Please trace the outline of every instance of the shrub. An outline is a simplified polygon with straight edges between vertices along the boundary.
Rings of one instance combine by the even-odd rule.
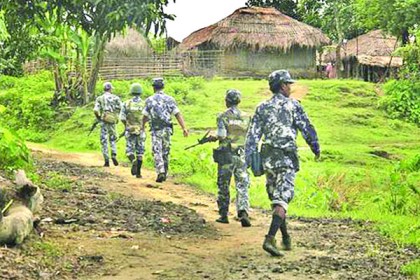
[[[28,149],[21,138],[14,133],[4,128],[0,127],[0,169],[11,170],[15,170],[19,168],[23,168],[28,167],[31,163],[30,154]]]
[[[401,118],[408,121],[413,123],[420,124],[420,81],[406,80],[391,80],[384,85],[384,89],[385,95],[380,102],[380,106],[388,113],[390,118]]]

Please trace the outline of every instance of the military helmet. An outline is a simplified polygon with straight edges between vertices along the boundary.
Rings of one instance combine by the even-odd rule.
[[[287,83],[293,83],[295,82],[291,77],[288,71],[286,70],[276,70],[269,75],[269,83],[270,87],[277,85],[281,85]]]
[[[109,82],[105,82],[103,85],[105,91],[107,91],[111,89],[113,89],[113,87],[111,83]]]
[[[164,87],[164,83],[163,78],[154,78],[152,84],[153,87],[163,88]]]
[[[241,95],[240,91],[239,91],[235,89],[230,89],[226,91],[225,101],[232,104],[239,104],[241,100]]]
[[[133,83],[130,88],[130,94],[137,95],[139,95],[143,93],[143,91],[141,85],[138,83]]]

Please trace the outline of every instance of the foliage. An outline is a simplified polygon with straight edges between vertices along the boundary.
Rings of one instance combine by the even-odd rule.
[[[15,133],[11,131],[0,126],[0,169],[7,170],[15,170],[21,168],[26,168],[30,166],[31,162],[30,154],[28,149],[21,138]]]
[[[89,93],[94,94],[100,66],[103,60],[105,45],[113,36],[122,31],[128,26],[144,30],[147,34],[153,25],[155,34],[165,31],[165,21],[174,17],[165,13],[162,8],[167,5],[170,0],[127,0],[123,1],[105,0],[92,0],[88,1],[74,0],[63,1],[59,0],[52,1],[9,1],[1,7],[6,11],[6,16],[9,21],[15,20],[28,29],[23,28],[27,34],[34,31],[41,37],[46,39],[43,43],[44,54],[54,62],[55,67],[56,103],[62,101],[59,97],[63,95],[68,102],[75,96],[83,105],[88,102]],[[93,47],[91,53],[91,72],[87,74],[87,57],[89,50],[89,37],[92,37]],[[17,40],[8,40],[8,45],[16,45],[20,46],[21,42]],[[81,97],[77,98],[78,92],[82,92]],[[75,69],[71,65],[75,62]],[[73,76],[75,70],[76,78]],[[25,60],[30,56],[26,55]]]
[[[55,128],[57,115],[50,105],[54,85],[50,73],[45,72],[38,75],[20,79],[4,76],[0,77],[0,103],[4,109],[0,111],[0,117],[5,121],[1,122],[8,127],[13,129],[26,138],[26,140],[39,141],[45,141],[48,133]]]
[[[408,80],[392,80],[388,82],[384,85],[384,89],[385,95],[380,103],[381,107],[385,109],[388,114],[390,118],[401,118],[414,123],[420,125],[420,80],[416,81],[417,80],[406,79]]]
[[[291,0],[248,0],[246,3],[247,6],[268,7],[273,7],[280,11],[281,12],[291,17],[299,20],[299,15],[297,11],[297,1]]]
[[[402,39],[403,43],[408,43],[409,33],[416,26],[420,20],[420,2],[417,0],[355,0],[356,5],[355,6],[358,16],[358,20],[369,29],[380,29],[388,31],[392,34]]]

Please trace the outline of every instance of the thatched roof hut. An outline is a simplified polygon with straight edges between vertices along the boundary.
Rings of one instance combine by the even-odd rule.
[[[350,40],[342,46],[340,50],[344,68],[344,77],[361,77],[367,81],[372,81],[376,82],[395,74],[397,69],[402,66],[403,62],[402,58],[394,55],[393,56],[394,50],[400,46],[396,37],[387,34],[380,30],[374,30]],[[322,56],[322,64],[336,61],[336,47],[328,48]]]
[[[348,60],[352,58],[356,58],[360,64],[375,66],[386,67],[391,63],[391,67],[402,67],[402,58],[397,56],[393,56],[393,52],[400,46],[395,36],[388,35],[384,32],[380,30],[374,30],[350,40],[341,48],[341,55],[343,60]],[[326,63],[331,61],[335,61],[336,57],[335,47],[329,49],[324,54],[322,58],[323,62]]]
[[[138,31],[134,29],[129,29],[125,34],[117,34],[111,41],[107,43],[106,48],[106,58],[119,58],[142,57],[147,54],[152,53],[152,48],[150,47],[148,39],[142,34]]]
[[[236,10],[229,16],[214,24],[196,31],[186,37],[178,47],[180,51],[195,50],[201,51],[220,50],[224,51],[223,61],[221,64],[224,68],[225,74],[253,76],[266,76],[269,71],[282,68],[288,68],[296,76],[308,76],[309,72],[315,72],[316,62],[315,58],[316,48],[329,43],[330,39],[319,30],[283,14],[274,8],[244,7]]]
[[[214,24],[194,32],[184,39],[179,47],[185,49],[189,49],[206,45],[213,45],[213,48],[226,49],[230,49],[247,48],[256,51],[266,49],[279,49],[286,51],[295,46],[311,48],[318,47],[329,43],[330,39],[318,29],[296,20],[282,13],[274,8],[250,7],[238,8],[233,14]]]

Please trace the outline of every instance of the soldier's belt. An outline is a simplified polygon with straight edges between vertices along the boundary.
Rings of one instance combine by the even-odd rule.
[[[169,123],[153,123],[152,121],[151,126],[152,130],[161,130],[165,128],[169,128],[173,129],[173,124],[171,123],[167,124]]]

